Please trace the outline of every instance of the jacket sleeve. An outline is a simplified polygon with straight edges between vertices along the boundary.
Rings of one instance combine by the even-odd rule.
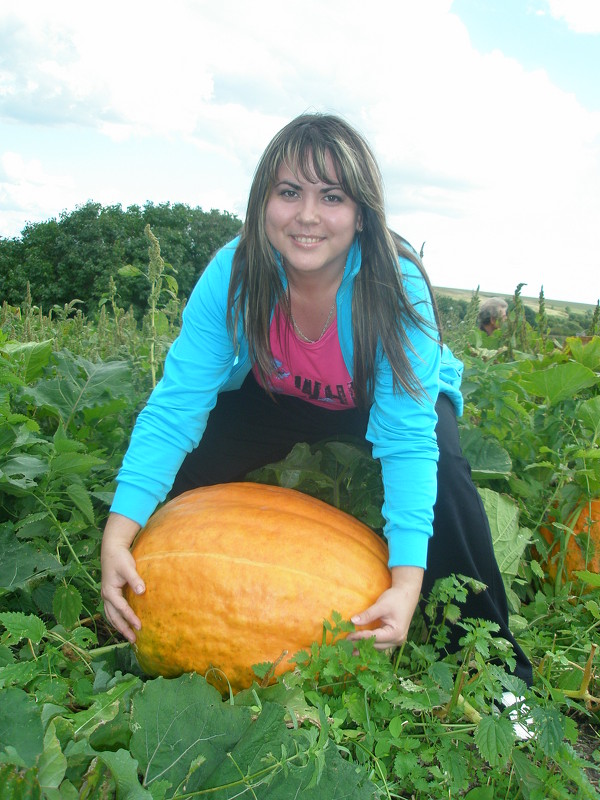
[[[184,310],[181,332],[170,349],[165,362],[163,377],[151,394],[146,405],[137,418],[125,456],[117,477],[117,488],[111,509],[144,525],[159,503],[166,498],[185,455],[195,448],[202,437],[210,411],[215,405],[218,393],[228,377],[236,360],[232,340],[226,325],[227,295],[233,255],[235,248],[232,243],[221,250],[206,268],[194,289]]]
[[[382,357],[379,364],[367,435],[373,446],[373,454],[381,463],[384,492],[383,514],[385,521],[384,533],[389,544],[389,566],[417,566],[425,568],[428,542],[432,534],[433,508],[436,499],[438,450],[435,429],[437,418],[435,406],[440,388],[440,368],[442,352],[436,327],[428,287],[417,269],[411,262],[402,260],[403,275],[410,300],[430,325],[424,328],[411,325],[405,328],[411,344],[409,360],[423,390],[422,395],[416,400],[403,390],[394,390],[391,367],[386,357]]]

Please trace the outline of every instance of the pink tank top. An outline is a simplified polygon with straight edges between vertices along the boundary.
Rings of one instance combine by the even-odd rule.
[[[269,378],[270,387],[273,392],[298,397],[319,406],[333,410],[346,410],[355,406],[351,377],[347,369],[342,355],[337,332],[337,319],[332,323],[322,337],[314,343],[305,342],[298,337],[284,315],[276,308],[270,327],[270,342],[275,361],[276,368]],[[255,377],[259,380],[257,371],[254,366]]]

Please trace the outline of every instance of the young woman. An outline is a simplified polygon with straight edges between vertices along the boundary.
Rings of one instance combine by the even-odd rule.
[[[508,630],[506,599],[494,555],[487,520],[458,441],[456,415],[462,412],[460,385],[462,366],[441,343],[431,290],[415,251],[387,228],[381,176],[369,146],[353,128],[337,117],[317,114],[298,117],[278,132],[261,158],[251,187],[246,218],[240,237],[218,252],[197,283],[184,312],[182,330],[166,358],[164,376],[137,420],[123,463],[102,546],[103,594],[107,619],[131,642],[140,623],[124,599],[122,589],[127,582],[137,592],[145,591],[129,549],[136,533],[161,501],[194,487],[242,479],[248,471],[285,457],[294,444],[349,434],[365,438],[382,467],[385,525],[392,585],[370,609],[356,609],[355,623],[367,626],[380,619],[380,627],[352,634],[353,639],[373,635],[379,649],[403,643],[422,590],[428,592],[436,578],[458,572],[482,580],[489,589],[470,599],[464,614],[498,622],[501,635],[514,643],[519,675],[531,683],[531,666]]]

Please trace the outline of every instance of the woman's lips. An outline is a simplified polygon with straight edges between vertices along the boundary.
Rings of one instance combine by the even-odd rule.
[[[299,244],[304,245],[310,245],[317,244],[324,240],[325,237],[321,237],[298,235],[292,235],[291,237],[293,241]]]

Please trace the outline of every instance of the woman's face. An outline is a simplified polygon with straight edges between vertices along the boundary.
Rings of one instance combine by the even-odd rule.
[[[302,273],[332,277],[343,274],[347,256],[357,231],[361,229],[362,221],[358,205],[343,192],[337,181],[331,157],[327,155],[327,172],[332,178],[333,183],[312,182],[305,176],[284,165],[280,167],[275,184],[267,202],[265,220],[266,233],[272,246],[281,254],[287,272]],[[310,176],[314,181],[317,176]]]

